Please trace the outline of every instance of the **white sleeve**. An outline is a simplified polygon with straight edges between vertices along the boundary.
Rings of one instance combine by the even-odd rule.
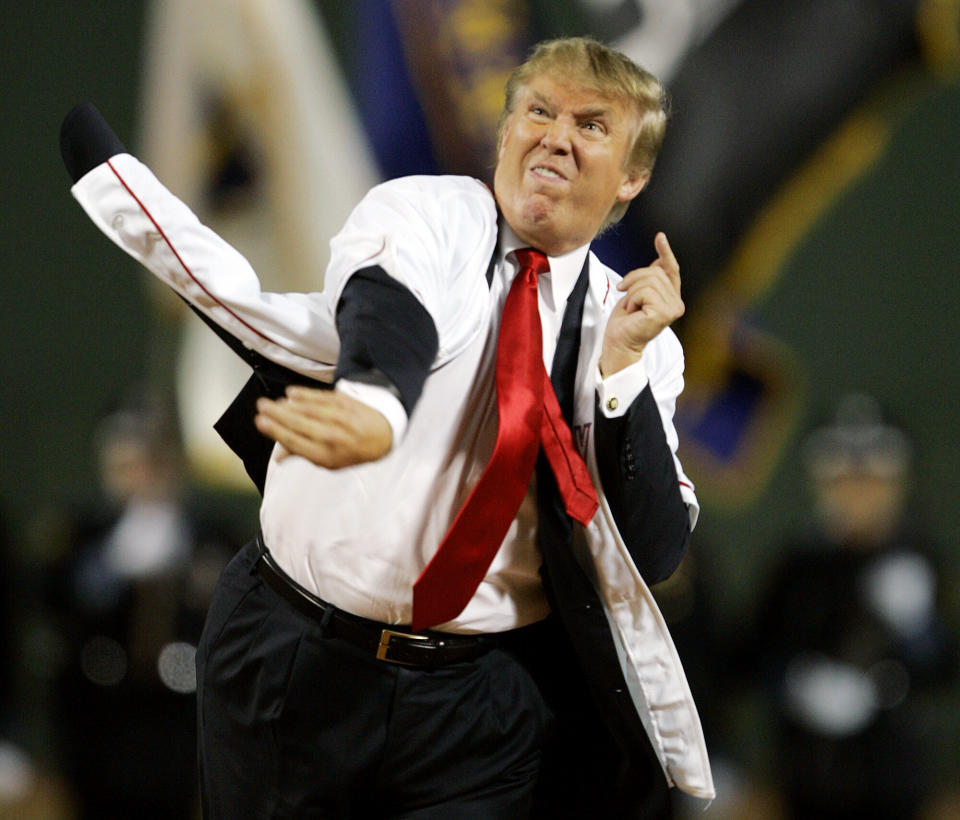
[[[355,209],[342,230],[331,240],[331,261],[326,273],[324,292],[330,305],[336,305],[348,278],[359,269],[376,265],[405,286],[423,305],[433,320],[439,337],[438,365],[463,349],[485,323],[489,289],[484,275],[497,241],[497,214],[493,197],[483,183],[468,177],[435,177],[421,176],[396,179],[374,187]]]
[[[399,399],[389,390],[381,386],[354,381],[344,378],[339,378],[336,383],[334,389],[360,401],[382,414],[390,426],[392,433],[391,451],[400,445],[408,425],[408,418],[405,409]]]
[[[598,366],[595,371],[597,394],[602,413],[609,418],[616,418],[625,414],[633,402],[646,386],[648,382],[644,360],[642,358],[637,361],[604,379]]]
[[[248,347],[279,364],[314,378],[330,380],[339,350],[332,308],[323,294],[280,294],[263,292],[257,274],[242,255],[210,229],[203,225],[187,206],[163,186],[146,166],[129,154],[120,154],[90,171],[75,184],[71,192],[100,230],[179,294]]]

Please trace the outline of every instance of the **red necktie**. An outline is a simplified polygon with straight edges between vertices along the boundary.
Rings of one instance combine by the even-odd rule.
[[[413,630],[418,631],[453,619],[466,607],[490,566],[524,498],[541,444],[555,475],[568,515],[586,526],[599,505],[589,474],[562,413],[543,363],[542,338],[537,295],[537,276],[549,270],[549,262],[542,252],[527,248],[513,252],[521,266],[510,289],[502,314],[496,358],[496,382],[498,417],[498,432],[490,461],[446,534],[436,553],[413,586]]]

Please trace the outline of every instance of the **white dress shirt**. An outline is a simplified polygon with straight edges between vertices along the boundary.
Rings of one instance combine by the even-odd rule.
[[[297,458],[270,462],[261,520],[265,541],[279,563],[302,585],[345,610],[386,623],[410,623],[412,585],[441,542],[448,526],[487,462],[497,428],[492,364],[501,311],[518,266],[512,251],[525,246],[507,226],[501,226],[492,279],[487,291],[485,275],[488,261],[475,256],[471,277],[485,292],[484,332],[476,335],[466,358],[480,365],[458,368],[451,362],[429,381],[444,381],[443,389],[425,389],[408,425],[397,430],[396,419],[406,417],[395,396],[385,389],[357,383],[337,386],[383,411],[394,426],[395,446],[390,460],[331,473]],[[441,629],[460,632],[495,632],[519,627],[547,616],[549,609],[538,574],[541,560],[536,544],[537,517],[535,479],[531,479],[527,493],[492,565],[464,612]],[[375,234],[405,235],[404,213],[420,197],[433,201],[439,182],[435,180],[419,193],[403,182],[379,186],[362,202],[332,246],[344,252],[348,237],[365,248]],[[543,335],[544,365],[550,371],[568,295],[577,281],[589,249],[585,246],[559,257],[549,257],[550,271],[539,278],[538,299]],[[455,415],[453,397],[467,398],[461,408],[484,407],[479,424],[464,438],[439,435],[436,418],[445,412]],[[338,527],[328,529],[327,502],[318,501],[315,514],[304,509],[306,493],[320,500],[334,491],[331,503],[358,514],[359,531],[346,538]],[[618,411],[622,413],[647,382],[642,364],[619,376],[625,390]],[[411,286],[419,279],[417,270],[399,271],[395,266],[403,251],[377,262],[389,273]],[[444,465],[466,451],[478,454],[439,482],[432,465]],[[360,486],[353,489],[354,498],[376,497],[380,504],[355,506],[349,494],[334,490],[348,483],[338,479],[347,472]],[[469,245],[477,227],[463,219],[464,236],[441,234],[442,241]],[[438,257],[446,252],[443,247],[426,248],[421,240],[418,253]],[[410,460],[425,466],[424,472],[413,477],[403,464]],[[446,347],[460,345],[459,334],[447,334]],[[393,224],[385,223],[385,211],[401,211]],[[428,430],[412,430],[423,417],[431,419]],[[432,305],[425,299],[429,311],[442,310],[442,303]],[[459,196],[463,180],[454,184]]]

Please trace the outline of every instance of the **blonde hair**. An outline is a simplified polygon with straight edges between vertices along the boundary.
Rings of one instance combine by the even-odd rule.
[[[655,76],[637,65],[625,55],[592,38],[584,37],[571,37],[540,42],[529,57],[511,73],[505,86],[505,104],[498,123],[497,146],[499,150],[506,120],[513,111],[518,90],[532,81],[535,77],[547,74],[564,76],[607,97],[618,100],[633,108],[637,116],[636,132],[625,166],[634,172],[650,174],[663,141],[668,117],[668,100],[665,90]],[[604,222],[603,229],[620,220],[627,209],[629,202],[617,202]]]

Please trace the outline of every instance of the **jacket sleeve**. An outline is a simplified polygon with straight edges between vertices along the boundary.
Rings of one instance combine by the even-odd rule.
[[[668,328],[649,344],[638,367],[645,384],[623,413],[605,413],[597,398],[594,415],[594,442],[600,481],[618,529],[641,575],[648,585],[664,580],[673,573],[686,552],[699,509],[692,482],[685,475],[677,455],[678,438],[673,419],[677,398],[683,390],[683,350],[674,333]]]
[[[605,416],[598,407],[595,414],[595,441],[598,467],[604,491],[618,528],[644,581],[650,586],[669,577],[680,563],[689,545],[690,523],[687,507],[682,497],[673,456],[667,444],[658,408],[648,384],[636,398],[626,414],[613,418]]]
[[[384,387],[398,397],[408,417],[412,412],[438,350],[438,338],[435,325],[429,313],[407,288],[378,266],[358,270],[349,280],[343,290],[337,307],[336,320],[341,346],[335,377]]]

